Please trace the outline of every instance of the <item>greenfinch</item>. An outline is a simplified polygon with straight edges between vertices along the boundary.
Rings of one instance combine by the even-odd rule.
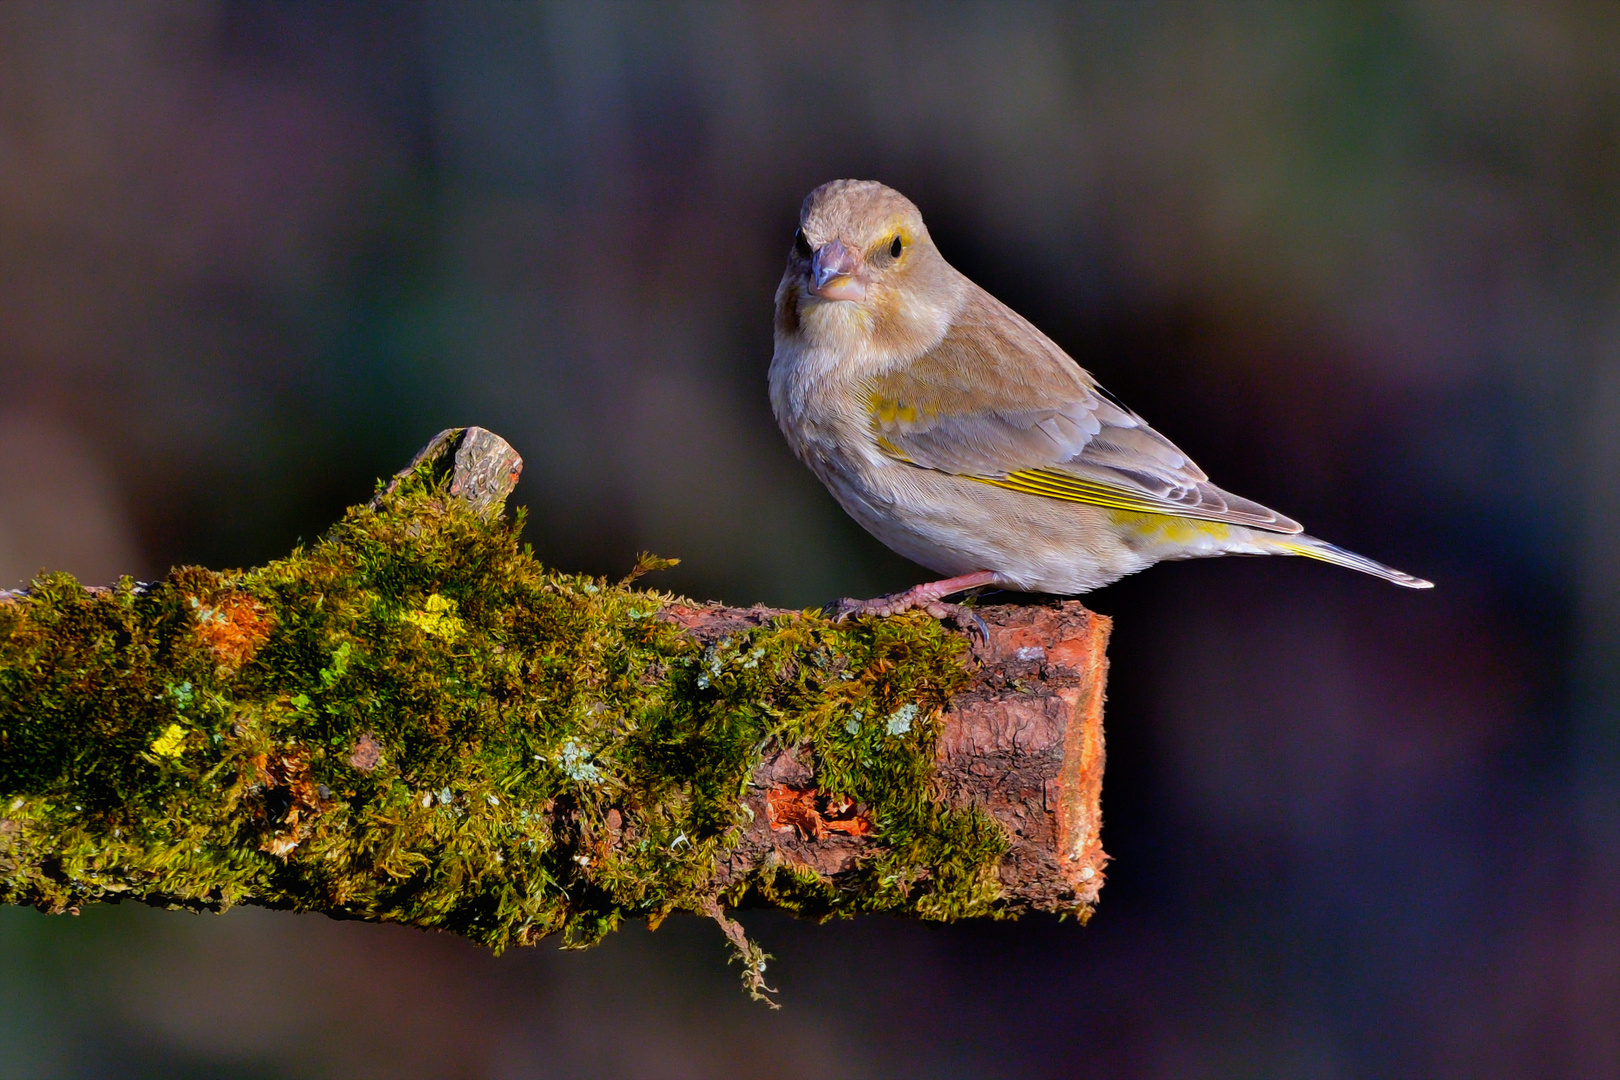
[[[932,242],[917,206],[893,189],[873,181],[834,180],[807,195],[775,301],[775,347],[768,380],[773,413],[793,450],[862,526],[897,553],[945,577],[875,601],[842,601],[839,614],[888,614],[917,606],[941,615],[957,612],[943,598],[978,587],[1069,595],[1086,593],[1164,560],[1235,554],[1294,554],[1361,571],[1412,589],[1432,584],[1307,535],[1292,519],[1215,486],[1190,458],[1107,391],[1038,329],[948,264]]]

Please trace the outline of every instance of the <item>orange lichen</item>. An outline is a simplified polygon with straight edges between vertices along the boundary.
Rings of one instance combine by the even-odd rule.
[[[871,820],[851,799],[833,794],[822,794],[814,787],[803,789],[783,786],[770,789],[767,793],[766,803],[768,824],[775,832],[796,831],[803,838],[821,840],[831,831],[858,836],[872,832]]]
[[[258,780],[265,790],[265,819],[275,830],[259,844],[260,849],[283,859],[312,832],[313,821],[332,800],[311,777],[307,758],[302,753],[295,751],[287,754],[255,756],[252,761]]]
[[[244,593],[229,593],[208,603],[194,596],[190,598],[195,614],[195,631],[198,638],[213,654],[220,663],[231,668],[239,668],[269,637],[273,622],[259,601]]]

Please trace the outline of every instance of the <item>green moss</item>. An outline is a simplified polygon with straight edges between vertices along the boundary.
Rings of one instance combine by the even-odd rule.
[[[1004,833],[980,813],[947,808],[929,796],[937,710],[966,680],[960,639],[922,615],[836,625],[811,612],[703,645],[658,616],[672,596],[544,568],[518,540],[522,522],[482,517],[447,495],[425,469],[373,511],[356,507],[322,540],[260,570],[224,573],[186,567],[156,586],[87,591],[66,575],[53,575],[0,606],[0,899],[54,910],[119,897],[218,910],[243,902],[446,929],[498,949],[558,932],[569,945],[591,944],[626,917],[705,909],[716,898],[716,867],[748,821],[742,797],[763,752],[783,744],[808,748],[819,786],[867,804],[874,829],[870,857],[837,885],[808,871],[768,866],[726,888],[727,901],[762,900],[821,917],[877,909],[939,919],[995,913]]]

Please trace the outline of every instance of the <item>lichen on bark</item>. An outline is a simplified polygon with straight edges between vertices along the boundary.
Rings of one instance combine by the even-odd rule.
[[[835,624],[813,612],[778,616],[706,643],[664,616],[671,595],[545,568],[520,541],[523,517],[505,518],[450,495],[447,481],[425,463],[367,507],[355,507],[323,538],[266,567],[234,573],[184,567],[160,583],[91,590],[58,573],[0,601],[0,900],[59,911],[120,898],[220,912],[240,902],[448,930],[497,949],[557,933],[568,946],[591,945],[623,920],[766,901],[819,917],[885,910],[939,920],[999,913],[1005,828],[973,805],[947,805],[931,787],[939,710],[968,679],[964,640],[923,615]],[[752,814],[743,798],[763,756],[787,748],[809,763],[818,788],[858,808],[870,840],[856,868],[834,879],[801,866],[761,864],[740,875],[718,872]]]

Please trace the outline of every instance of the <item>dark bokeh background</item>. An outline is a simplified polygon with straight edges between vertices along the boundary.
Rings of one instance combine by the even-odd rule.
[[[49,566],[98,582],[184,563],[254,565],[319,532],[442,426],[479,422],[520,448],[535,549],[557,565],[619,575],[642,547],[685,560],[658,585],[738,603],[801,605],[904,587],[921,575],[854,527],[784,448],[765,402],[772,294],[803,193],[834,176],[879,177],[915,198],[948,258],[1048,332],[1229,487],[1300,517],[1314,532],[1439,582],[1426,594],[1294,559],[1166,565],[1090,598],[1115,619],[1104,842],[1117,860],[1091,926],[1051,921],[933,927],[873,918],[822,926],[751,914],[787,1008],[774,1014],[743,1000],[715,929],[692,919],[625,931],[585,954],[520,949],[497,959],[448,937],[245,909],[205,918],[123,905],[64,919],[0,909],[0,1073],[7,1077],[1599,1077],[1620,1075],[1620,70],[1620,8],[1548,3],[983,5],[924,8],[824,2],[737,7],[164,2],[0,4],[0,586]]]

